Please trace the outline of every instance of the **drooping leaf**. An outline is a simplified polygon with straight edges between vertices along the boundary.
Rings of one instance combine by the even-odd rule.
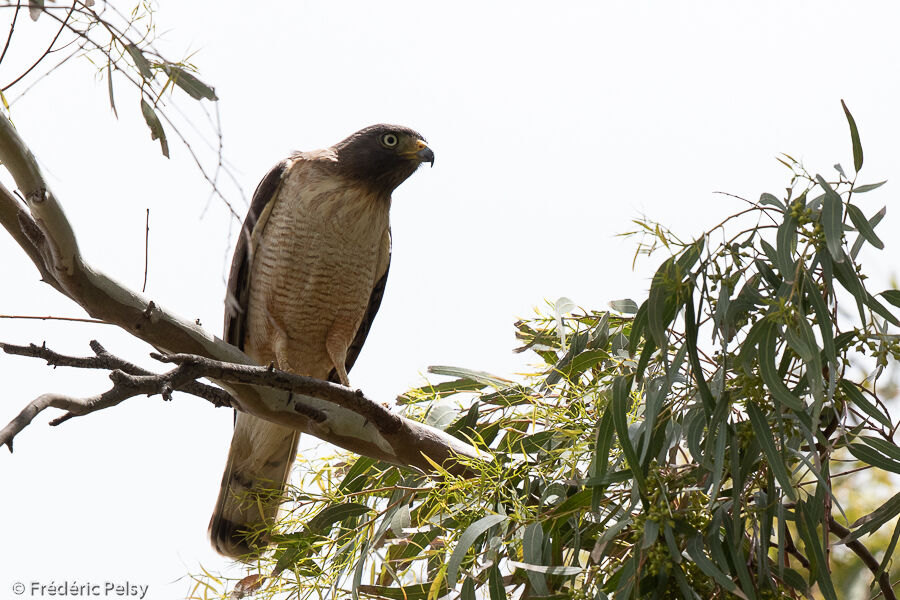
[[[447,566],[446,577],[448,588],[452,588],[456,585],[459,568],[467,552],[479,537],[489,529],[494,526],[506,521],[508,517],[504,515],[495,514],[493,515],[488,515],[479,519],[467,527],[465,531],[460,535],[458,542],[448,561]]]
[[[488,586],[489,596],[490,600],[507,600],[507,596],[505,590],[503,582],[503,578],[497,565],[495,564],[489,569]]]
[[[748,400],[746,408],[756,439],[766,456],[768,464],[784,493],[794,500],[796,496],[791,479],[784,461],[784,457],[777,450],[773,435],[761,410],[754,402]]]
[[[526,563],[533,565],[543,565],[543,530],[541,524],[537,522],[532,522],[525,528],[522,541],[523,557]],[[533,592],[538,595],[547,595],[549,594],[544,573],[532,570],[527,570],[527,576],[531,584]]]
[[[646,485],[637,454],[630,440],[628,429],[628,416],[631,406],[630,394],[632,383],[632,376],[617,376],[613,382],[612,402],[607,410],[612,410],[612,420],[627,463],[631,469],[637,484],[642,491],[646,489]]]
[[[125,44],[125,48],[135,65],[143,79],[150,80],[154,77],[149,62],[138,47],[133,44]]]
[[[804,542],[811,565],[811,574],[819,586],[820,591],[827,600],[838,600],[835,592],[826,560],[821,538],[817,533],[816,528],[817,521],[810,512],[808,503],[802,502],[797,504],[796,515],[796,522],[797,528]]]
[[[118,118],[118,116],[115,104],[112,75],[112,61],[109,61],[107,65],[107,72],[108,94],[110,105],[115,117]]]
[[[900,513],[900,493],[897,493],[878,508],[870,513],[858,519],[851,525],[852,533],[846,538],[841,540],[842,544],[859,538],[865,535],[873,533]]]
[[[863,165],[863,152],[856,123],[846,104],[842,98],[841,103],[847,119],[850,129],[855,169],[858,173]]]
[[[686,549],[689,556],[701,571],[708,576],[713,578],[717,583],[728,591],[746,600],[746,596],[727,575],[720,570],[706,555],[704,551],[704,542],[703,537],[699,535],[695,535],[688,540]]]
[[[44,7],[44,0],[28,0],[29,13],[30,17],[33,21],[37,21],[43,11]]]
[[[822,221],[827,247],[833,259],[837,263],[843,262],[844,256],[842,249],[842,243],[843,225],[842,221],[843,211],[843,203],[840,197],[822,176],[817,174],[816,179],[825,192],[822,209]]]
[[[785,217],[777,232],[777,264],[783,278],[789,283],[794,282],[795,272],[795,261],[793,257],[796,248],[798,223],[796,218],[792,216],[790,212],[786,212]]]
[[[156,114],[155,110],[142,98],[141,101],[141,110],[144,117],[145,121],[151,132],[151,140],[159,139],[162,153],[167,158],[169,158],[169,150],[165,132],[161,122]]]
[[[775,365],[776,343],[779,335],[777,326],[769,322],[764,330],[765,336],[759,343],[759,363],[760,375],[775,399],[781,403],[795,411],[800,412],[805,411],[805,406],[802,401],[791,392],[784,384]]]

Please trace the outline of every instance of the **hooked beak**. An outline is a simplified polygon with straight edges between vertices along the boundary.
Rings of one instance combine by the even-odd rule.
[[[415,157],[421,162],[428,162],[433,168],[434,160],[434,155],[433,151],[429,148],[423,140],[417,140],[416,143],[417,150],[415,153]]]

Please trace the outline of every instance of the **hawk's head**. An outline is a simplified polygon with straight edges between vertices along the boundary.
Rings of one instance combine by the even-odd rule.
[[[380,124],[367,127],[353,134],[333,147],[338,159],[338,167],[341,173],[348,177],[358,180],[389,194],[404,181],[425,161],[433,165],[434,154],[420,134],[413,130],[402,126]]]

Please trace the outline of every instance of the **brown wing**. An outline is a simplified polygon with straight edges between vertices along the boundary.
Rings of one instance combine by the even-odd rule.
[[[388,240],[389,244],[387,261],[384,272],[380,279],[376,282],[369,299],[365,315],[348,350],[345,364],[346,372],[350,371],[360,353],[383,298],[390,265],[391,254],[390,243],[390,231],[388,231]],[[332,368],[328,380],[335,383],[340,383],[336,370]]]
[[[285,172],[292,161],[288,159],[279,163],[267,173],[256,189],[247,215],[241,229],[234,253],[227,288],[225,306],[224,340],[244,350],[247,312],[249,300],[251,269],[253,257],[253,249],[251,243],[253,232],[261,215],[276,195]]]

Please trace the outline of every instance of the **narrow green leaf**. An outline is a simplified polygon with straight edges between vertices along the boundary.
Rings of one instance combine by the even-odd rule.
[[[784,280],[789,283],[793,283],[795,276],[795,266],[794,253],[796,249],[798,220],[792,216],[790,212],[787,212],[782,223],[778,228],[776,241],[778,268]]]
[[[692,299],[689,297],[685,304],[685,312],[684,316],[685,324],[685,336],[688,350],[688,357],[691,367],[691,371],[695,381],[706,411],[711,413],[715,403],[712,394],[704,377],[702,366],[698,355],[697,338],[698,329],[697,327],[694,308]]]
[[[900,307],[900,290],[890,289],[892,290],[886,290],[880,293],[883,298],[896,307]]]
[[[459,568],[468,550],[482,534],[492,527],[505,521],[507,517],[503,515],[487,515],[471,524],[461,535],[457,544],[453,551],[447,564],[447,582],[448,588],[454,588],[456,584]]]
[[[695,535],[688,540],[686,549],[688,554],[697,566],[702,571],[708,576],[712,577],[720,586],[746,600],[746,596],[727,575],[722,572],[706,555],[704,551],[704,542],[703,537],[699,535]]]
[[[141,50],[133,44],[125,44],[125,50],[127,51],[139,72],[139,73],[144,80],[149,80],[153,79],[153,74],[150,67],[150,64],[144,56]]]
[[[868,415],[879,422],[887,428],[892,429],[893,425],[889,417],[880,411],[873,403],[869,401],[859,389],[855,383],[842,378],[839,382],[839,386],[849,400],[855,405]]]
[[[434,583],[432,580],[428,582],[397,587],[381,585],[359,585],[357,589],[361,593],[369,596],[391,600],[427,600],[430,591]],[[440,597],[446,594],[446,588],[442,586],[445,590],[443,594],[436,595],[436,597]]]
[[[886,180],[872,184],[866,184],[854,187],[853,190],[854,193],[865,193],[876,189],[884,185],[888,181]]]
[[[573,576],[583,573],[583,568],[574,566],[552,566],[538,565],[515,561],[509,561],[510,566],[522,569],[529,573],[543,574],[555,576]]]
[[[145,120],[151,132],[151,140],[159,139],[162,153],[167,158],[169,158],[169,150],[166,135],[163,126],[153,108],[142,98],[141,101],[141,110]]]
[[[336,523],[348,518],[365,514],[371,510],[367,505],[356,503],[343,503],[341,504],[328,506],[315,515],[307,524],[307,529],[312,532],[324,534]]]
[[[900,320],[888,309],[873,296],[866,291],[866,305],[874,312],[896,326],[900,326]]]
[[[853,456],[859,460],[874,467],[887,471],[900,474],[900,461],[895,461],[888,457],[863,444],[854,444],[849,444],[848,449]]]
[[[476,600],[476,594],[475,587],[473,579],[469,577],[464,582],[460,592],[460,600]],[[434,597],[442,597],[442,595],[437,595]]]
[[[866,317],[864,309],[864,305],[867,298],[867,293],[862,284],[857,273],[848,257],[843,255],[844,260],[840,262],[834,262],[834,276],[848,292],[850,292],[856,302],[862,324],[866,322]]]
[[[507,596],[504,588],[502,576],[497,565],[495,563],[490,569],[488,579],[489,600],[507,600]]]
[[[900,448],[894,443],[885,439],[866,435],[862,435],[857,438],[876,450],[884,454],[888,457],[895,460],[900,461]]]
[[[864,239],[877,249],[883,249],[884,245],[880,238],[875,234],[874,230],[870,225],[869,221],[858,207],[852,203],[848,203],[847,208],[848,214],[852,222]]]
[[[900,540],[900,520],[896,523],[890,542],[885,550],[884,556],[877,572],[872,576],[875,581],[879,580],[883,572],[885,571],[892,560],[897,545]]]
[[[822,223],[826,240],[826,245],[835,263],[841,263],[844,259],[842,248],[842,242],[843,226],[842,222],[843,210],[843,203],[841,198],[825,180],[820,175],[816,175],[816,180],[825,192],[822,209]]]
[[[832,583],[821,540],[816,530],[816,522],[805,503],[799,503],[797,507],[797,515],[796,522],[798,530],[805,544],[811,565],[810,574],[819,585],[819,589],[826,600],[838,600]]]
[[[777,450],[773,436],[766,419],[760,408],[752,401],[748,401],[746,407],[751,424],[758,442],[766,456],[768,464],[784,493],[795,501],[796,495],[784,458]]]
[[[593,476],[598,477],[606,473],[609,465],[609,455],[612,444],[612,439],[614,430],[614,426],[612,420],[612,413],[606,409],[598,422],[592,473]]]
[[[778,328],[770,322],[765,330],[765,338],[759,342],[759,368],[761,377],[774,398],[782,404],[799,413],[804,411],[806,407],[802,401],[794,395],[784,384],[775,366],[776,344],[778,337]]]
[[[639,308],[633,319],[630,333],[628,339],[628,353],[633,356],[640,344],[641,340],[647,325],[647,319],[648,301],[644,301]]]
[[[854,163],[854,167],[857,172],[859,172],[863,164],[863,152],[857,127],[855,121],[843,99],[842,98],[841,103],[847,119],[850,129],[853,152]]]
[[[218,99],[213,88],[204,83],[191,73],[184,69],[176,65],[170,64],[166,64],[164,68],[170,79],[192,97],[196,100],[207,99],[213,101],[217,101]]]
[[[865,535],[873,533],[900,513],[900,493],[897,493],[878,508],[872,512],[860,518],[850,526],[854,530],[851,535],[841,541],[843,544],[859,538]]]
[[[437,365],[428,367],[427,372],[433,374],[455,377],[459,379],[467,379],[478,382],[486,386],[504,387],[512,383],[510,380],[484,372],[458,367]]]
[[[523,557],[526,563],[533,565],[543,565],[543,530],[541,524],[537,522],[532,522],[525,528],[522,541]],[[549,594],[544,573],[528,570],[526,572],[534,594],[543,596]]]
[[[653,278],[648,296],[647,307],[648,328],[657,347],[665,349],[669,341],[665,331],[670,321],[665,317],[670,311],[670,306],[674,304],[673,298],[676,290],[680,283],[674,257],[665,261],[659,268]]]
[[[865,239],[862,234],[858,234],[856,239],[853,244],[850,254],[851,258],[855,259],[861,249]],[[886,207],[882,207],[872,218],[868,220],[869,227],[873,229],[877,226],[886,214]]]
[[[118,118],[117,110],[116,110],[113,87],[112,72],[112,62],[111,59],[108,63],[107,68],[108,95],[109,97],[110,105],[115,117]]]
[[[459,378],[451,381],[447,381],[435,384],[430,384],[412,389],[397,397],[398,404],[406,404],[415,398],[426,395],[441,398],[461,392],[467,392],[481,390],[488,386],[485,383],[466,378]]]
[[[643,492],[646,488],[646,482],[643,475],[637,454],[630,440],[628,433],[628,416],[631,406],[631,399],[630,394],[632,383],[632,376],[617,376],[613,382],[612,402],[607,409],[612,411],[612,418],[618,439],[627,463],[631,469],[639,488]]]
[[[813,280],[809,277],[804,277],[804,286],[806,289],[806,299],[815,311],[823,343],[823,348],[826,358],[830,363],[834,364],[836,360],[836,352],[833,335],[831,317],[821,291]]]

